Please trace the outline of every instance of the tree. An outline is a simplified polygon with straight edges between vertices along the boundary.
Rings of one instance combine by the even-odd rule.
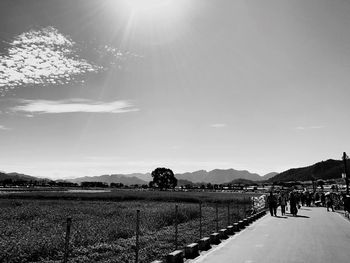
[[[175,187],[177,184],[177,179],[176,179],[172,170],[167,168],[156,168],[151,174],[153,178],[152,182],[150,184],[151,187],[156,187],[162,190],[171,188],[175,188]]]

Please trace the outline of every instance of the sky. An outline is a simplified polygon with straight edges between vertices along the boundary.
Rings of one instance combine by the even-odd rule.
[[[247,0],[32,0],[0,0],[0,170],[56,179],[119,173],[150,172],[158,167],[167,167],[178,173],[200,170],[227,169],[247,170],[261,175],[309,165],[328,159],[341,159],[342,153],[350,150],[348,132],[350,128],[350,0],[344,0]]]

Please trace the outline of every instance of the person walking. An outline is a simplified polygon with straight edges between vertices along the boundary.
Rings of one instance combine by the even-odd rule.
[[[281,213],[283,217],[285,214],[287,202],[287,197],[285,193],[285,192],[282,191],[279,197],[279,203],[281,207]]]
[[[346,195],[344,192],[343,197],[343,202],[345,214],[346,212],[349,216],[350,212],[350,195]]]
[[[330,192],[326,193],[326,204],[327,210],[328,212],[330,207],[334,213],[333,200],[333,199],[330,193],[328,193]]]
[[[269,196],[267,197],[267,201],[269,208],[271,216],[277,216],[277,199],[275,195],[274,195],[272,191],[271,191]]]
[[[298,211],[297,205],[298,203],[296,193],[295,189],[294,191],[293,189],[290,193],[289,199],[290,201],[290,211],[293,216],[296,216]]]
[[[324,193],[322,191],[321,196],[321,204],[324,208],[326,205],[326,198]]]

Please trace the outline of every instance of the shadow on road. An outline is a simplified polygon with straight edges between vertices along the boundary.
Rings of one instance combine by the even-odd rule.
[[[298,218],[311,218],[308,216],[298,215],[294,216],[291,214],[289,215],[287,215],[287,217]]]
[[[274,216],[277,218],[288,219],[288,217],[286,216]]]

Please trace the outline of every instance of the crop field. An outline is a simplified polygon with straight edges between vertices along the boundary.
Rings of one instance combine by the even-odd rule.
[[[185,202],[212,202],[214,201],[225,202],[229,200],[241,200],[251,196],[257,196],[261,194],[249,193],[250,194],[234,192],[204,192],[200,191],[196,192],[149,191],[139,190],[112,190],[109,192],[94,192],[93,190],[88,192],[66,192],[60,188],[57,190],[50,188],[46,190],[41,189],[37,190],[28,188],[23,189],[16,189],[16,192],[8,191],[11,192],[5,195],[0,195],[0,198],[21,199],[33,199],[37,200],[40,199],[63,200],[89,200],[128,201],[142,200],[153,201],[162,201]]]
[[[67,217],[72,217],[72,224],[69,248],[69,262],[135,262],[136,244],[136,211],[140,209],[139,232],[139,262],[150,262],[156,259],[162,259],[168,253],[175,249],[175,244],[180,248],[214,232],[217,226],[222,228],[244,216],[245,211],[249,205],[248,199],[241,194],[213,193],[139,192],[135,191],[115,191],[117,192],[92,194],[83,193],[18,193],[14,195],[2,196],[0,200],[0,262],[62,262],[64,251],[64,243]],[[178,235],[175,241],[175,205],[179,206],[177,214]],[[198,201],[203,201],[200,212]],[[218,212],[218,222],[216,222],[216,208]]]

